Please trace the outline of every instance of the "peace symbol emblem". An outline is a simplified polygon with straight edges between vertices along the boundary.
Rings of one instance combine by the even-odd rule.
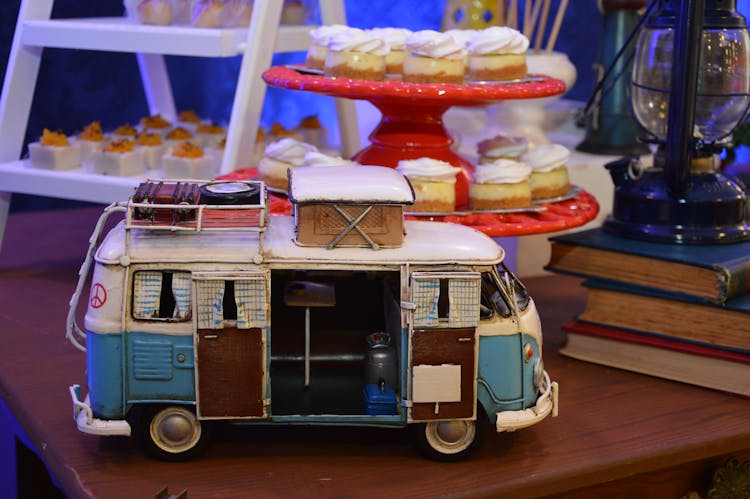
[[[92,289],[90,303],[93,308],[97,309],[103,306],[106,302],[107,298],[107,294],[106,290],[103,285],[99,283],[95,283]]]

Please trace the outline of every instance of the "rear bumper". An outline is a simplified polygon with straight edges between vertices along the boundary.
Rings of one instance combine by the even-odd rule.
[[[558,383],[550,381],[549,376],[545,370],[544,379],[543,392],[538,399],[535,406],[524,410],[512,411],[505,411],[496,414],[496,432],[513,431],[533,425],[542,420],[550,414],[555,418],[558,414]]]
[[[96,435],[109,436],[121,435],[122,436],[131,436],[131,428],[128,422],[124,420],[104,420],[93,417],[93,412],[90,405],[90,401],[88,395],[82,402],[80,399],[80,385],[71,385],[69,390],[73,405],[73,418],[76,422],[78,430],[84,433]]]

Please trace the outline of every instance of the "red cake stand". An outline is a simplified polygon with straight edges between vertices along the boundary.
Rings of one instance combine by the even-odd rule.
[[[330,96],[369,101],[382,112],[381,121],[369,137],[371,144],[353,156],[353,160],[365,164],[395,167],[400,160],[427,157],[445,161],[461,168],[463,173],[457,177],[456,194],[456,209],[466,209],[468,205],[468,185],[472,178],[473,165],[450,148],[453,140],[443,125],[443,115],[452,106],[481,106],[504,100],[539,98],[561,94],[566,88],[562,81],[540,75],[540,80],[520,83],[488,84],[416,84],[397,80],[375,81],[325,77],[301,73],[289,67],[277,66],[264,71],[263,78],[266,83],[275,87],[313,92]]]
[[[599,206],[595,198],[583,189],[579,189],[578,195],[565,201],[545,203],[536,206],[544,208],[544,211],[507,213],[479,213],[459,215],[431,216],[415,216],[407,215],[407,219],[442,221],[456,223],[472,227],[492,237],[504,237],[547,233],[560,231],[580,226],[594,219],[598,213]],[[285,195],[271,193],[269,197],[269,208],[272,215],[292,215],[292,205]],[[244,168],[222,176],[221,180],[243,180],[257,178],[257,168]]]

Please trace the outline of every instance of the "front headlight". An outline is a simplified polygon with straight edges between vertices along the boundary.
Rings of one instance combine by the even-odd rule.
[[[537,358],[534,363],[533,370],[533,382],[535,386],[540,390],[544,381],[544,364],[542,358]]]

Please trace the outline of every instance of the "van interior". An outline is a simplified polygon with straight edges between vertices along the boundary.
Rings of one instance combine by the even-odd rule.
[[[398,409],[395,403],[401,383],[399,366],[402,342],[399,300],[399,273],[375,271],[335,271],[271,270],[271,323],[270,346],[271,412],[275,415],[310,415],[329,414],[342,415],[395,414]],[[385,408],[373,408],[366,400],[364,393],[367,383],[378,386],[374,393],[395,393],[394,403]],[[309,311],[310,349],[309,385],[305,386],[305,313]]]

